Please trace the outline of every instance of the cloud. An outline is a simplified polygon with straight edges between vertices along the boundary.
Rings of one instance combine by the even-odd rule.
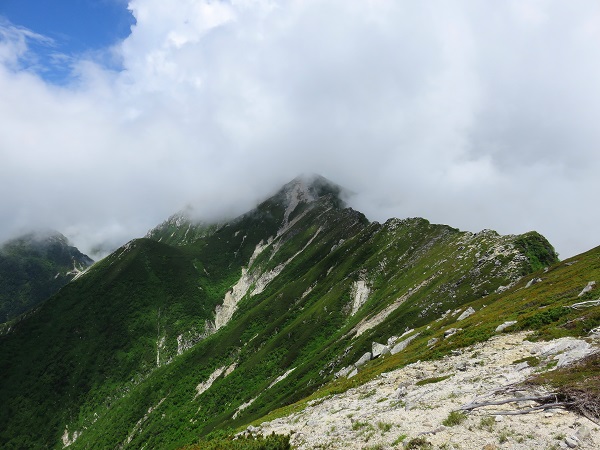
[[[87,251],[100,242],[112,247],[138,236],[187,203],[193,203],[201,215],[210,218],[241,213],[301,172],[317,172],[359,193],[352,204],[376,221],[391,217],[419,216],[473,231],[491,227],[503,233],[519,233],[534,229],[544,233],[565,257],[599,244],[592,230],[600,218],[597,207],[600,131],[596,124],[600,113],[600,6],[594,1],[569,2],[524,0],[481,4],[472,1],[424,2],[373,0],[241,0],[221,1],[185,0],[174,4],[157,0],[130,0],[129,7],[136,20],[129,37],[104,53],[71,60],[72,80],[64,86],[50,85],[22,62],[32,56],[30,40],[44,37],[5,22],[0,23],[0,191],[4,193],[0,205],[0,238],[33,225],[51,226],[65,232]]]

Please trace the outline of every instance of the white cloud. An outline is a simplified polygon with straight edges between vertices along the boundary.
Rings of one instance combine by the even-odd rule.
[[[354,204],[375,220],[414,215],[475,231],[485,227],[512,234],[534,229],[544,233],[565,257],[598,244],[592,230],[600,215],[593,207],[598,189],[600,130],[596,125],[600,112],[600,42],[597,38],[600,8],[597,2],[527,1],[481,3],[469,1],[283,0],[182,1],[133,0],[128,4],[137,21],[129,37],[106,53],[73,61],[73,82],[60,88],[46,83],[21,62],[34,56],[28,49],[28,39],[45,39],[31,31],[0,22],[0,191],[4,193],[0,205],[0,238],[21,228],[39,224],[67,231],[87,250],[98,240],[116,244],[141,234],[189,201],[208,217],[242,212],[300,172],[319,172],[359,193]],[[120,61],[123,71],[108,70],[103,63],[107,58]]]

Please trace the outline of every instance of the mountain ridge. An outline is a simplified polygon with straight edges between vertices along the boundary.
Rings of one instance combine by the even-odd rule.
[[[328,184],[311,189],[294,180],[251,211],[221,225],[191,242],[174,240],[170,244],[147,238],[132,241],[99,262],[42,306],[41,310],[0,339],[1,400],[7,407],[0,415],[0,443],[7,448],[42,445],[59,448],[67,441],[69,448],[143,447],[177,448],[214,430],[245,424],[276,408],[299,401],[333,379],[336,372],[358,360],[373,342],[401,335],[406,329],[423,327],[442,316],[444,312],[508,289],[535,266],[557,258],[551,245],[538,234],[503,237],[489,231],[473,234],[444,225],[433,225],[424,219],[391,219],[382,224],[368,221],[362,213],[344,207],[340,191]],[[40,340],[55,343],[55,348],[36,348],[34,360],[24,350],[40,345]],[[21,406],[25,401],[40,418],[33,420]],[[35,433],[23,432],[33,422],[37,424]],[[61,382],[67,372],[69,382]]]

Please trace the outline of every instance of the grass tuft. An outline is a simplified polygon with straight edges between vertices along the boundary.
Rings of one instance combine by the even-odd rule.
[[[464,422],[467,418],[467,414],[461,411],[451,411],[448,416],[442,423],[444,426],[448,426],[449,427],[458,425]]]
[[[415,383],[416,386],[420,386],[435,383],[437,383],[447,379],[451,377],[453,375],[445,375],[447,376],[434,377],[423,379]]]

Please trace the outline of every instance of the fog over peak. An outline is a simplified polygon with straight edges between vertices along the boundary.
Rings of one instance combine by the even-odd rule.
[[[418,216],[473,232],[489,227],[503,233],[520,233],[534,229],[547,236],[564,258],[600,244],[594,232],[600,213],[596,207],[600,168],[600,6],[597,1],[521,0],[482,3],[465,0],[424,2],[376,0],[284,0],[186,1],[131,0],[128,5],[136,20],[129,36],[111,49],[70,59],[71,77],[63,86],[47,82],[31,48],[47,37],[2,20],[0,28],[0,241],[22,230],[42,226],[59,230],[86,253],[99,245],[110,249],[140,235],[189,203],[198,215],[210,221],[243,213],[301,173],[318,173],[356,193],[348,203],[374,220]]]

